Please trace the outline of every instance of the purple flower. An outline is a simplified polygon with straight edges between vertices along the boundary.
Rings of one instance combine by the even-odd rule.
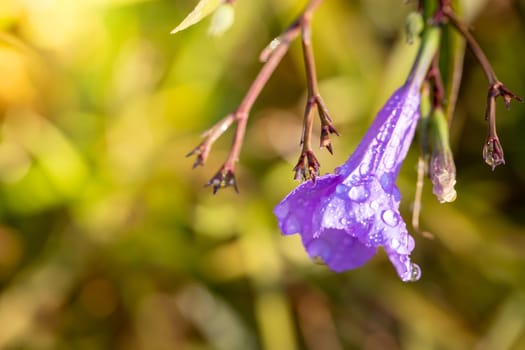
[[[305,182],[300,185],[278,204],[274,209],[281,231],[286,235],[300,233],[303,245],[311,258],[320,259],[336,272],[340,272],[361,266],[373,257],[379,246],[383,247],[401,279],[405,281],[414,281],[420,278],[420,267],[410,261],[410,254],[414,247],[414,239],[408,234],[405,223],[399,213],[400,193],[395,183],[402,162],[405,158],[414,135],[419,115],[420,85],[410,79],[394,93],[378,114],[372,125],[355,151],[344,164],[336,169],[334,174],[328,174],[317,178],[316,182]]]

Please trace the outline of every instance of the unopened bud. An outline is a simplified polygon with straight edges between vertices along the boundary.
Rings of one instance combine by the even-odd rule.
[[[433,192],[440,203],[451,202],[455,200],[457,195],[455,190],[456,178],[456,170],[452,153],[449,143],[449,139],[448,124],[441,108],[435,108],[431,118],[432,138],[432,153],[429,166],[429,175],[433,184]]]
[[[205,186],[213,186],[213,194],[216,194],[219,189],[227,187],[233,187],[236,193],[239,193],[233,169],[228,169],[224,164],[220,169],[209,181]]]
[[[305,181],[311,178],[315,182],[316,177],[319,175],[319,171],[320,165],[314,154],[311,150],[307,150],[302,152],[296,165],[293,170],[294,172],[294,180]]]
[[[330,124],[325,124],[327,125],[322,126],[321,130],[320,143],[320,147],[324,147],[332,154],[333,154],[333,150],[330,138],[330,134],[334,134],[338,135],[338,133],[334,127]]]

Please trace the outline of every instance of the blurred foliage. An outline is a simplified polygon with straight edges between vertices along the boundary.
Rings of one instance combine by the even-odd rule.
[[[426,183],[421,225],[434,239],[416,233],[414,260],[423,268],[423,279],[411,285],[400,282],[383,252],[361,269],[338,275],[308,260],[297,237],[280,237],[271,209],[294,185],[291,169],[298,154],[305,86],[299,42],[294,44],[255,105],[237,173],[241,195],[225,189],[215,196],[203,185],[215,173],[229,148],[231,131],[217,143],[205,168],[191,170],[192,160],[183,156],[199,142],[198,134],[236,107],[260,66],[257,60],[260,50],[292,20],[306,1],[287,0],[237,1],[234,26],[219,39],[206,35],[209,19],[174,36],[168,34],[194,7],[197,0],[1,0],[0,9],[0,349],[497,349],[525,349],[525,109],[517,104],[508,112],[498,105],[499,131],[508,163],[494,172],[482,162],[481,151],[486,132],[483,117],[487,83],[478,65],[467,51],[464,76],[452,125],[452,139],[458,172],[457,201],[440,206]],[[335,156],[318,152],[323,172],[330,171],[349,156],[385,98],[403,81],[417,45],[408,46],[401,29],[411,6],[392,0],[326,1],[315,15],[313,39],[322,93],[342,136],[334,141]],[[525,47],[525,2],[508,0],[468,1],[464,11],[501,80],[522,97],[525,93]],[[408,220],[416,181],[415,169],[418,147],[413,147],[399,179],[404,217]]]

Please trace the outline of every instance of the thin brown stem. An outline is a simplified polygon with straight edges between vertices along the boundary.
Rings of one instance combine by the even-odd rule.
[[[233,170],[235,162],[238,161],[240,152],[244,138],[248,116],[255,101],[285,54],[288,50],[290,44],[304,28],[304,23],[310,23],[312,13],[323,0],[312,0],[307,6],[302,14],[284,33],[279,36],[277,45],[268,56],[264,65],[247,92],[243,100],[235,113],[237,122],[237,126],[233,142],[232,147],[225,163],[225,168]],[[309,140],[304,141],[309,143]]]
[[[306,73],[307,84],[308,90],[308,94],[310,97],[318,94],[319,92],[317,80],[317,76],[315,66],[315,62],[311,40],[311,30],[310,21],[305,20],[302,24],[301,32],[302,36],[302,43],[303,55]]]
[[[323,0],[311,0],[307,5],[301,17],[310,21],[310,19],[317,7],[321,4]]]
[[[451,7],[447,4],[441,8],[443,14],[449,21],[461,34],[466,40],[468,44],[470,49],[480,64],[487,78],[490,86],[498,82],[498,79],[488,59],[476,40],[472,35],[465,24],[460,20]]]
[[[237,121],[243,118],[247,118],[255,101],[287,51],[291,42],[299,35],[300,27],[296,24],[289,28],[278,38],[279,42],[278,44],[269,56],[261,70],[248,90],[244,98],[241,102],[235,114],[237,115]]]
[[[494,170],[498,165],[505,164],[503,150],[496,132],[496,97],[502,97],[508,109],[512,100],[522,102],[521,98],[510,91],[499,81],[489,61],[483,51],[469,31],[465,24],[460,20],[451,7],[448,0],[440,0],[440,11],[436,17],[437,21],[445,17],[465,39],[474,55],[482,67],[488,80],[489,84],[485,117],[488,123],[488,134],[487,139],[483,148],[483,157],[486,163]]]
[[[203,133],[204,141],[186,155],[186,157],[196,155],[197,157],[194,163],[193,168],[194,168],[200,165],[204,165],[206,161],[212,146],[217,139],[230,127],[235,120],[235,116],[233,113],[228,115],[215,124],[214,126]]]
[[[237,124],[230,151],[225,162],[216,174],[207,184],[212,185],[214,193],[220,188],[228,186],[232,186],[237,190],[234,174],[235,163],[239,160],[239,157],[246,131],[246,127],[250,112],[255,101],[289,48],[290,43],[295,39],[304,28],[304,23],[309,23],[315,9],[321,4],[322,0],[311,0],[306,6],[301,15],[277,38],[273,40],[270,44],[261,54],[261,60],[264,64],[259,73],[254,80],[235,112],[225,117],[205,133],[203,142],[187,155],[197,155],[197,159],[194,166],[203,165],[207,158],[213,144],[235,121]],[[222,0],[226,3],[234,3],[236,0]],[[313,156],[313,154],[306,157],[310,160]]]
[[[301,140],[302,150],[297,164],[294,168],[295,175],[294,178],[300,180],[306,180],[310,177],[314,182],[316,177],[319,173],[319,163],[315,157],[311,147],[311,141],[314,117],[313,114],[314,108],[317,108],[321,123],[320,147],[325,147],[331,154],[333,151],[329,135],[334,134],[339,135],[333,126],[329,113],[319,92],[319,88],[317,78],[315,61],[311,37],[311,28],[312,12],[310,11],[300,19],[302,49],[307,81],[307,100],[304,114],[303,129]],[[310,3],[309,8],[313,10],[322,1],[315,1]]]
[[[319,173],[319,164],[313,153],[311,146],[311,141],[313,126],[313,109],[317,108],[321,123],[320,147],[324,147],[331,153],[333,153],[329,134],[338,134],[332,125],[332,121],[319,91],[313,47],[311,37],[311,28],[312,12],[309,13],[301,18],[301,37],[303,57],[305,68],[308,93],[304,116],[303,131],[301,138],[302,149],[299,161],[294,170],[296,179],[300,179],[307,180],[309,177],[315,180],[315,176]],[[310,4],[312,9],[319,5],[322,1],[317,1]],[[308,168],[308,172],[304,169]]]
[[[434,108],[440,107],[443,103],[445,92],[444,86],[441,74],[441,71],[439,67],[439,58],[437,54],[433,58],[431,66],[429,70],[427,78],[432,82],[433,96],[433,104]]]
[[[308,93],[304,117],[303,132],[301,141],[303,152],[311,150],[311,137],[313,126],[313,109],[317,104],[315,96],[318,96],[318,88],[314,56],[311,41],[311,29],[310,25],[311,17],[305,18],[302,19],[301,28],[303,56],[305,67]]]

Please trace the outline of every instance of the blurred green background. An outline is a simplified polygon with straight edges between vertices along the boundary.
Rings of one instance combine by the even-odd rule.
[[[453,204],[439,205],[426,181],[420,227],[434,238],[413,231],[417,243],[412,257],[424,271],[419,283],[401,283],[382,250],[367,266],[338,275],[308,260],[297,236],[281,237],[271,208],[293,188],[292,170],[297,158],[306,88],[299,42],[295,43],[254,106],[237,172],[240,195],[227,188],[214,196],[204,185],[224,160],[231,141],[231,129],[217,142],[205,167],[192,170],[193,160],[183,156],[200,142],[199,134],[236,107],[260,67],[259,51],[288,25],[307,1],[285,0],[237,1],[235,26],[220,38],[207,36],[209,19],[174,36],[169,33],[196,4],[194,0],[0,0],[0,349],[329,349],[525,349],[525,107],[516,103],[509,112],[498,104],[499,129],[507,164],[493,172],[482,161],[481,150],[487,132],[483,117],[487,83],[479,66],[467,51],[459,101],[452,127],[452,142],[456,160],[458,198]],[[405,17],[414,5],[392,0],[326,1],[315,14],[313,36],[321,92],[342,136],[334,140],[335,156],[317,152],[323,174],[344,161],[353,150],[387,96],[404,81],[417,45],[408,46],[402,31]],[[525,96],[525,1],[499,0],[467,0],[464,11],[501,80],[518,95]],[[403,197],[400,210],[409,223],[415,189],[418,148],[415,142],[398,181]]]

